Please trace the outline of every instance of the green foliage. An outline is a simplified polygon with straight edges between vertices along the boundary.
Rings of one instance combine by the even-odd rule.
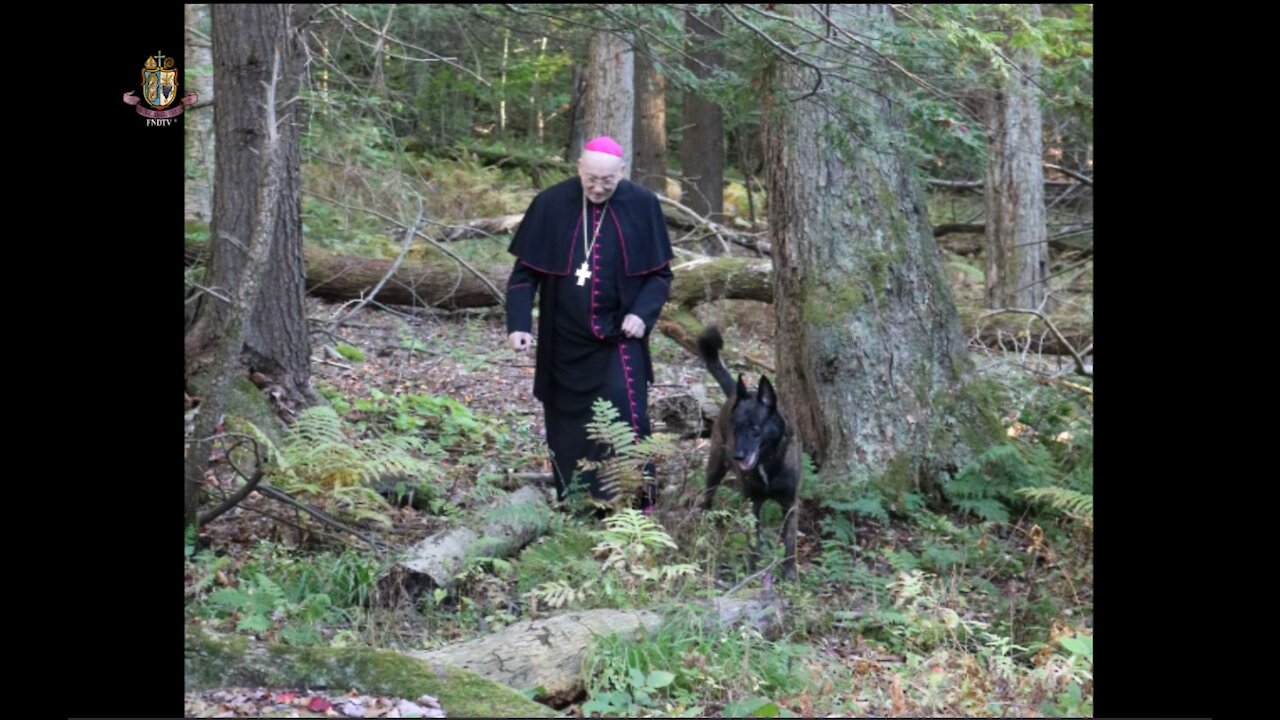
[[[1093,502],[1092,495],[1086,495],[1068,488],[1056,487],[1045,487],[1041,488],[1021,488],[1018,493],[1029,499],[1046,503],[1051,507],[1072,517],[1092,522],[1093,512]]]
[[[458,452],[482,452],[492,444],[497,435],[498,426],[495,421],[477,415],[466,405],[450,397],[397,392],[389,395],[376,388],[372,388],[368,398],[357,399],[353,407],[362,414],[362,419],[355,424],[358,429],[421,436],[421,452],[428,455],[440,456],[447,450]]]
[[[303,410],[294,426],[288,430],[282,447],[277,448],[266,435],[252,428],[258,440],[267,450],[269,463],[267,477],[272,484],[286,491],[331,500],[343,514],[389,526],[386,501],[372,486],[380,477],[392,475],[423,477],[431,474],[431,466],[419,457],[428,453],[426,445],[417,438],[390,435],[354,443],[344,433],[341,420],[333,408],[323,405]]]
[[[809,648],[783,641],[767,641],[754,629],[743,627],[712,633],[705,632],[704,610],[690,606],[676,612],[654,633],[637,638],[605,636],[590,649],[583,665],[592,707],[603,713],[633,715],[643,710],[673,716],[696,712],[704,703],[725,701],[732,697],[787,694],[800,691],[809,679],[800,660],[813,656]]]
[[[345,358],[355,362],[363,362],[365,358],[364,354],[360,349],[348,344],[339,343],[336,347],[337,352]]]
[[[582,459],[579,467],[584,471],[596,470],[599,485],[602,492],[613,497],[615,506],[629,504],[645,484],[644,467],[658,457],[670,453],[672,448],[670,438],[657,433],[638,442],[630,424],[620,418],[617,409],[607,400],[600,398],[593,403],[593,419],[587,425],[588,437],[605,446],[607,454],[604,460],[596,461]]]
[[[944,492],[956,508],[973,514],[983,519],[1004,522],[1009,520],[1008,504],[1018,500],[1017,490],[1027,487],[1041,487],[1047,485],[1055,473],[1052,460],[1042,448],[1035,446],[1026,447],[1010,443],[1003,443],[990,448],[963,469],[955,478],[944,484]]]
[[[192,572],[197,577],[192,610],[199,616],[234,625],[235,630],[263,636],[276,635],[285,642],[296,645],[314,645],[323,641],[322,628],[345,621],[349,614],[367,604],[376,590],[377,580],[382,568],[377,561],[350,551],[302,556],[270,543],[262,543],[255,547],[238,571],[239,580],[233,585],[211,592],[206,591],[226,575],[232,564],[231,559],[204,552],[194,558]]]

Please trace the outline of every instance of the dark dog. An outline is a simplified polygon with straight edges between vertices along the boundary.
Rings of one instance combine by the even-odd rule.
[[[700,354],[710,372],[727,396],[711,432],[711,448],[706,473],[706,488],[702,503],[702,510],[710,509],[715,490],[731,466],[739,481],[741,490],[752,503],[757,523],[756,547],[751,559],[752,570],[762,545],[760,530],[760,512],[765,501],[772,499],[780,504],[785,514],[781,535],[786,551],[783,572],[784,579],[795,580],[795,546],[798,507],[796,499],[801,477],[801,450],[789,424],[778,409],[775,390],[767,378],[762,376],[756,395],[752,396],[740,375],[736,384],[718,356],[724,342],[717,328],[705,330],[698,340]]]

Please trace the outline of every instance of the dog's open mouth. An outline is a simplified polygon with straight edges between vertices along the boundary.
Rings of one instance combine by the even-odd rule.
[[[740,469],[745,472],[753,469],[758,459],[759,453],[758,449],[743,459],[739,459],[738,462]]]

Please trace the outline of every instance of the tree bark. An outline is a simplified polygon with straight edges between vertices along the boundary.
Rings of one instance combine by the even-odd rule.
[[[285,243],[282,235],[291,231],[300,250],[301,229],[295,206],[290,222],[290,193],[296,205],[299,162],[296,130],[286,131],[294,122],[288,101],[296,93],[301,65],[291,60],[299,53],[300,36],[287,7],[279,6],[218,5],[213,10],[214,53],[227,68],[215,76],[224,104],[238,106],[237,100],[256,102],[259,111],[252,116],[227,111],[218,115],[219,184],[215,199],[215,259],[211,274],[218,286],[230,288],[228,304],[207,297],[187,338],[187,359],[203,354],[206,360],[198,381],[189,370],[187,380],[203,398],[185,463],[184,514],[187,526],[197,525],[200,493],[215,434],[242,352],[253,333],[252,314],[260,299],[280,296],[262,289],[272,281],[271,262],[281,262],[277,249]],[[241,185],[232,184],[229,169],[244,165],[251,154],[253,174],[239,177]],[[303,332],[305,374],[309,372],[309,345]],[[251,212],[227,206],[231,195]],[[246,74],[259,82],[252,91],[242,80]],[[306,329],[299,296],[297,325]],[[236,76],[224,85],[220,80],[224,73]],[[299,260],[296,275],[302,276]]]
[[[276,89],[280,158],[278,192],[266,200],[274,206],[266,275],[247,324],[243,350],[250,367],[275,377],[300,407],[319,401],[310,384],[310,348],[303,303],[305,293],[302,254],[299,135],[305,121],[302,104],[296,100],[306,63],[305,36],[296,23],[310,15],[309,5],[280,6],[214,5],[212,12],[214,25],[215,91],[221,99],[215,121],[217,166],[211,235],[213,239],[208,285],[220,288],[235,287],[243,270],[252,224],[259,212],[257,190],[263,173],[260,146],[267,130],[263,125],[264,85],[270,74],[273,54],[280,40],[280,75]],[[226,325],[227,306],[206,295],[201,300],[187,338],[188,384],[198,391],[205,383],[211,347],[225,334],[218,330]]]
[[[583,141],[602,135],[608,135],[622,143],[630,141],[633,136],[633,128],[635,105],[634,80],[635,70],[634,51],[626,39],[605,31],[597,31],[590,42],[588,74],[584,103]],[[630,180],[633,162],[624,155],[627,162],[624,176]]]
[[[213,107],[204,107],[187,113],[185,141],[186,146],[185,217],[207,223],[211,221],[215,163],[214,112]],[[209,4],[186,4],[185,9],[185,38],[187,66],[184,70],[184,85],[186,90],[197,93],[201,106],[214,102],[212,43]]]
[[[717,222],[724,222],[724,176],[724,145],[722,111],[719,105],[694,89],[685,90],[683,113],[684,126],[680,152],[682,173],[686,186],[682,201],[702,216]],[[710,76],[713,69],[724,64],[722,53],[705,50],[707,44],[718,39],[722,23],[720,9],[714,9],[706,15],[688,12],[686,16],[686,33],[690,58],[688,62],[689,70],[700,80]],[[708,252],[714,252],[714,248],[708,247]]]
[[[779,400],[793,421],[827,484],[868,478],[895,492],[906,492],[964,464],[999,436],[995,414],[975,397],[968,385],[971,369],[959,320],[924,210],[925,204],[910,161],[903,155],[905,122],[886,69],[860,73],[852,84],[828,75],[816,91],[813,69],[789,63],[777,69],[777,82],[766,102],[770,228],[773,249]],[[862,38],[886,38],[892,19],[885,5],[827,5],[836,28]],[[829,45],[812,47],[815,61],[859,65],[879,62],[876,55],[850,59]],[[788,11],[819,26],[828,24],[813,6],[790,6]]]
[[[1039,309],[1047,293],[1048,253],[1044,193],[1042,114],[1038,86],[1040,60],[1033,50],[1026,48],[1009,49],[1014,65],[1006,81],[1001,83],[988,107],[989,122],[987,181],[985,187],[986,213],[986,303],[989,308],[1009,307]],[[1013,6],[1013,12],[1026,14],[1028,22],[1034,24],[1040,17],[1039,4]]]
[[[398,564],[399,573],[393,573],[397,578],[408,577],[415,587],[449,588],[454,584],[456,575],[463,569],[468,558],[480,555],[488,557],[504,557],[514,554],[544,531],[550,510],[542,491],[535,487],[526,486],[494,502],[470,524],[463,524],[425,539],[410,549],[407,557]]]
[[[665,195],[667,191],[666,182],[666,140],[665,117],[666,113],[665,94],[665,78],[659,73],[651,56],[640,52],[635,59],[635,84],[636,114],[634,128],[634,166],[631,178],[654,192]]]

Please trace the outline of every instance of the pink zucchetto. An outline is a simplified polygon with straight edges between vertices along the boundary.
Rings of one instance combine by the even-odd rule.
[[[584,145],[584,150],[604,153],[616,156],[620,158],[624,156],[623,148],[614,140],[607,136],[600,136],[591,140]]]

